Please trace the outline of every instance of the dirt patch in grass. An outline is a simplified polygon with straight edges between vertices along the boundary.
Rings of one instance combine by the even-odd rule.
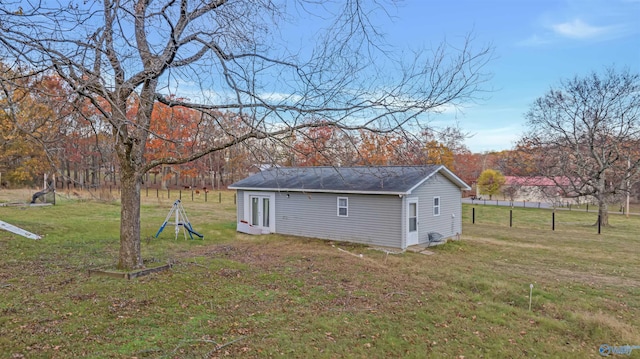
[[[432,284],[429,277],[408,276],[389,278],[388,273],[395,263],[402,260],[396,257],[389,259],[382,252],[368,251],[366,246],[317,240],[275,236],[273,240],[259,237],[240,238],[232,244],[205,247],[181,254],[181,261],[194,257],[203,257],[212,259],[221,258],[246,265],[255,270],[265,273],[281,274],[286,280],[293,281],[299,280],[307,286],[326,288],[332,286],[341,290],[356,291],[378,290],[381,285],[389,287],[389,292],[383,295],[392,295],[394,286],[407,287],[419,287],[427,291]],[[238,274],[232,269],[227,269],[220,272],[227,276],[231,273]],[[353,276],[354,271],[366,274],[363,279],[361,275]]]

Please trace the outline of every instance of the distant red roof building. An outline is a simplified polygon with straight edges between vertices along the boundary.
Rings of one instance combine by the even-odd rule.
[[[586,199],[584,197],[575,195],[572,189],[576,182],[574,179],[573,184],[571,178],[562,176],[551,178],[540,176],[527,177],[511,176],[505,176],[505,183],[502,189],[503,195],[511,200],[522,200],[540,202],[564,203],[570,201],[578,203]]]

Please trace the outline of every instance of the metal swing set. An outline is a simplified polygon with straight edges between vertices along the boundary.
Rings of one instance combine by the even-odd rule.
[[[173,205],[166,218],[164,222],[159,229],[155,236],[156,239],[164,229],[169,222],[173,215],[175,219],[174,226],[175,224],[175,239],[177,239],[180,231],[180,227],[182,227],[185,239],[187,238],[187,234],[189,235],[190,239],[194,239],[194,235],[203,240],[204,236],[194,230],[188,218],[180,200],[176,200]]]

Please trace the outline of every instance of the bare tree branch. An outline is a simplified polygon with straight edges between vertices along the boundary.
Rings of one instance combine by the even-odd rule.
[[[631,73],[627,70],[618,71],[609,67],[601,74],[593,73],[582,78],[578,77],[562,81],[558,89],[552,89],[545,95],[536,100],[527,115],[529,131],[524,140],[540,151],[539,167],[543,174],[556,182],[559,188],[565,188],[565,196],[578,197],[592,197],[600,207],[600,214],[603,224],[607,223],[607,206],[619,199],[621,195],[630,190],[629,181],[638,177],[640,170],[640,74]]]

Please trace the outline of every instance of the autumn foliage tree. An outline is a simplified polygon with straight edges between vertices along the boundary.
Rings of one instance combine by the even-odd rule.
[[[186,108],[173,108],[160,103],[155,103],[151,116],[149,132],[150,132],[145,155],[146,160],[151,161],[159,158],[180,157],[184,154],[197,150],[203,135],[199,130],[202,115],[197,111]],[[161,164],[160,169],[162,188],[166,188],[166,180],[170,177],[173,172],[187,176],[191,176],[195,175],[195,169],[191,168],[182,168],[179,170]],[[139,103],[134,101],[131,112],[134,117]]]
[[[477,185],[481,194],[485,194],[489,195],[491,200],[493,195],[499,194],[502,188],[506,181],[504,175],[499,171],[491,169],[488,169],[483,171],[480,175],[477,180]]]
[[[32,184],[45,173],[52,173],[52,163],[54,164],[59,160],[57,152],[64,142],[61,131],[61,122],[53,121],[64,117],[70,110],[66,100],[66,89],[63,82],[53,73],[41,73],[36,76],[27,76],[20,68],[12,68],[0,62],[0,173],[4,174],[3,180],[15,184]]]
[[[431,140],[425,144],[426,159],[427,163],[432,164],[441,164],[451,169],[454,169],[454,165],[455,159],[453,151],[443,144],[435,140]]]
[[[464,181],[468,184],[474,183],[480,175],[482,171],[482,155],[468,151],[454,153],[454,164],[453,171]]]
[[[301,166],[314,166],[345,165],[339,161],[349,143],[342,143],[347,138],[342,136],[340,130],[332,126],[326,125],[321,125],[316,127],[305,128],[295,133],[292,140],[293,144],[290,149],[293,157],[292,165]]]
[[[357,139],[357,151],[358,155],[357,159],[357,163],[363,165],[397,165],[404,164],[408,154],[404,150],[405,140],[396,134],[390,133],[379,133],[361,130]]]
[[[495,166],[500,169],[502,173],[510,176],[529,177],[541,176],[540,164],[539,160],[545,156],[542,150],[533,146],[525,141],[520,141],[513,150],[506,151],[502,151],[496,160]]]

